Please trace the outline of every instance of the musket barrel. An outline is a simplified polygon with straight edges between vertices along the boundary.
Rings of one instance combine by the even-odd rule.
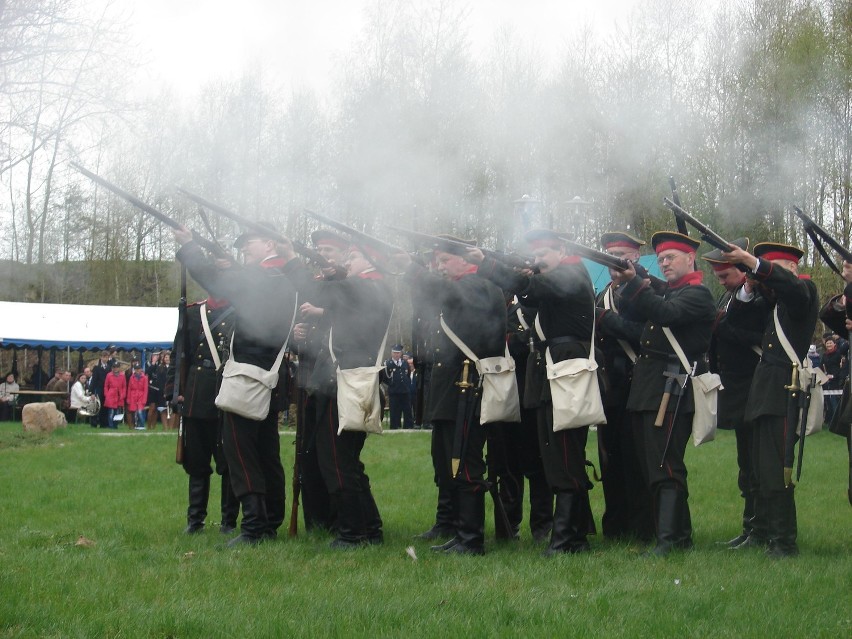
[[[185,228],[180,223],[149,205],[137,197],[74,162],[69,162],[72,167],[93,181],[127,201],[134,206],[147,213],[174,229]],[[231,259],[232,256],[225,251],[217,244],[206,239],[195,231],[190,229],[194,241],[217,256]]]

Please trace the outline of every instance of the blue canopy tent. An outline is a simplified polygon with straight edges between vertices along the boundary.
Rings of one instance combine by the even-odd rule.
[[[70,351],[98,351],[113,346],[121,350],[134,350],[140,352],[144,362],[146,351],[170,348],[177,328],[178,313],[176,308],[72,305],[32,303],[0,302],[0,348],[33,349],[39,352],[39,379],[32,381],[38,389],[43,383],[40,365],[42,351],[46,349],[50,352],[49,370],[55,369],[56,352],[66,351],[66,367],[71,368]]]

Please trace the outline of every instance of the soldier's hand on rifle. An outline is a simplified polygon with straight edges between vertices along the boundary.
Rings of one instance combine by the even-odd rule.
[[[729,243],[730,249],[731,250],[722,252],[722,256],[729,262],[733,264],[743,264],[751,270],[753,271],[757,265],[757,259],[755,256],[739,247]]]
[[[310,330],[310,325],[306,323],[299,323],[294,326],[293,332],[293,336],[296,341],[304,341],[307,337]]]
[[[636,268],[631,261],[627,260],[628,267],[623,271],[618,271],[610,269],[610,273],[613,283],[620,284],[628,282],[637,276]]]
[[[300,316],[305,319],[312,318],[320,317],[324,314],[324,309],[313,305],[305,301],[300,307]]]
[[[470,247],[466,249],[465,261],[476,265],[480,265],[484,259],[484,254],[479,248],[475,247]]]
[[[173,228],[173,234],[177,242],[182,246],[193,240],[192,232],[188,228],[184,226],[180,226],[179,228]]]

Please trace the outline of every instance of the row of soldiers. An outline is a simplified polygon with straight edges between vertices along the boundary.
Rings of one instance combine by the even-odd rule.
[[[333,548],[351,548],[383,542],[382,522],[360,454],[367,433],[339,428],[336,371],[374,366],[387,338],[394,306],[385,273],[401,274],[411,291],[418,362],[425,391],[423,421],[432,424],[432,462],[438,491],[435,524],[419,537],[444,542],[432,548],[440,553],[484,554],[485,496],[491,488],[511,537],[519,534],[525,478],[529,481],[531,534],[538,540],[549,539],[545,554],[585,552],[595,528],[589,503],[586,446],[590,424],[556,431],[546,363],[593,357],[600,363],[606,422],[597,429],[605,502],[603,534],[655,542],[649,553],[657,556],[693,546],[684,451],[690,437],[694,403],[684,375],[717,370],[724,386],[719,399],[719,426],[736,429],[740,489],[745,501],[742,533],[729,543],[736,548],[765,547],[774,558],[797,554],[794,486],[784,477],[795,420],[786,389],[793,364],[784,343],[803,361],[820,311],[816,288],[798,269],[801,249],[776,243],[736,246],[703,255],[727,293],[716,303],[695,263],[700,242],[681,233],[657,232],[650,240],[664,279],[652,278],[637,262],[644,242],[624,232],[607,233],[600,239],[604,251],[628,261],[625,270],[610,270],[611,282],[597,298],[587,270],[558,233],[538,229],[525,235],[536,268],[511,268],[467,242],[441,235],[433,246],[429,267],[400,252],[388,256],[326,230],[312,235],[317,251],[332,265],[315,278],[289,246],[257,227],[237,238],[245,265],[209,258],[186,230],[175,230],[179,259],[210,296],[205,304],[191,307],[189,377],[182,391],[190,481],[188,532],[203,529],[213,452],[221,444],[223,481],[223,530],[233,529],[240,504],[243,511],[241,532],[230,544],[253,544],[275,536],[284,519],[284,473],[280,459],[276,410],[259,421],[214,409],[217,373],[227,356],[270,370],[284,346],[298,354],[297,389],[299,483],[306,526],[333,530]],[[507,342],[517,367],[522,408],[520,423],[481,424],[480,406],[465,393],[467,383],[477,384],[478,374],[459,342],[478,359],[503,356]],[[845,322],[845,301],[839,297],[828,304]],[[677,348],[693,366],[685,371]]]

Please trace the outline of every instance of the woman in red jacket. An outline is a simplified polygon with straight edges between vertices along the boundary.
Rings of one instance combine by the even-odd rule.
[[[116,361],[112,366],[111,372],[106,376],[104,384],[104,407],[107,411],[108,424],[108,428],[117,428],[114,418],[116,413],[123,411],[126,395],[126,380],[120,369],[120,363]]]
[[[135,430],[146,430],[146,424],[149,382],[148,377],[141,368],[141,366],[135,366],[131,375],[128,380],[127,393],[127,408],[134,413]]]

